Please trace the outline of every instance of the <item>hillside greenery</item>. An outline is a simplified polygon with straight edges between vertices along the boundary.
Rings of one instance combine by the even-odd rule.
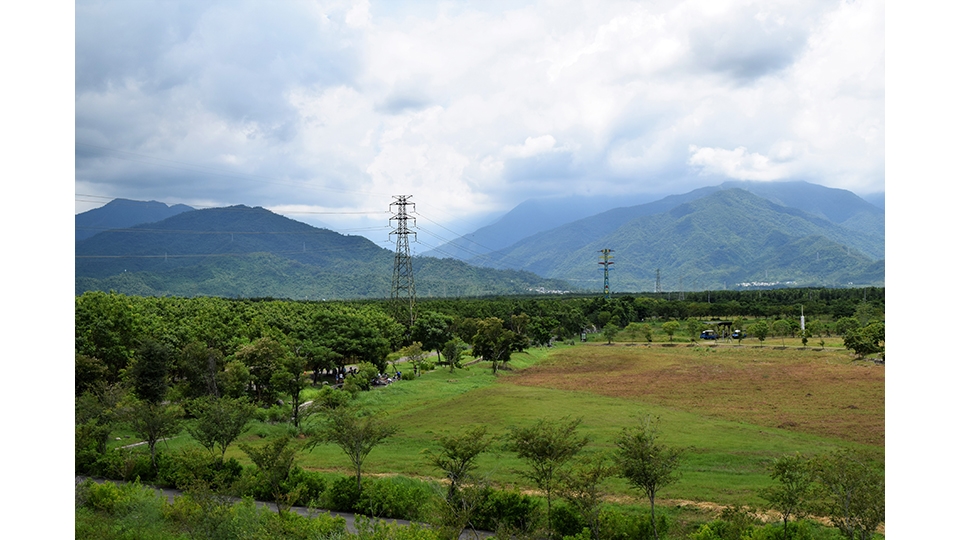
[[[602,249],[614,249],[614,264],[611,269],[611,288],[622,291],[647,291],[655,289],[657,269],[661,271],[661,281],[668,290],[699,290],[743,287],[744,283],[773,283],[807,286],[883,285],[883,237],[859,232],[794,208],[784,207],[741,189],[731,188],[671,206],[662,201],[639,207],[614,210],[529,237],[505,249],[469,260],[474,263],[493,267],[529,270],[539,275],[581,283],[599,281],[598,252]]]
[[[117,291],[133,295],[180,296],[266,297],[315,300],[328,299],[381,298],[390,297],[394,254],[359,236],[345,236],[282,217],[261,208],[236,206],[180,213],[168,219],[121,230],[103,232],[76,245],[75,290],[78,295],[86,291]],[[475,267],[454,259],[414,258],[415,287],[421,296],[462,297],[528,293],[533,290],[566,290],[570,288],[565,282],[542,278],[529,272]]]

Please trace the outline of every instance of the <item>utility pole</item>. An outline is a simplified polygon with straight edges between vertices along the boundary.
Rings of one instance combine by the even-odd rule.
[[[613,256],[610,254],[615,250],[603,249],[599,251],[601,252],[599,265],[603,266],[604,274],[604,296],[606,299],[610,299],[609,280],[609,266],[613,264]]]
[[[412,329],[415,318],[415,294],[414,279],[409,244],[410,234],[416,239],[416,233],[409,229],[416,226],[415,218],[408,216],[408,207],[415,212],[415,204],[410,201],[412,195],[393,196],[394,202],[389,206],[393,216],[389,219],[393,229],[389,235],[396,235],[396,248],[391,290],[391,299],[399,321],[406,324],[408,332]]]
[[[655,293],[661,294],[663,292],[662,290],[661,281],[660,268],[656,268],[656,274]]]

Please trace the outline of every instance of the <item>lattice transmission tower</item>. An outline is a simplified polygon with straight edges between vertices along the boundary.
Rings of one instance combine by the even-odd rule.
[[[615,250],[603,249],[599,251],[601,252],[599,264],[603,266],[604,274],[604,296],[606,299],[610,299],[609,280],[609,266],[613,264],[613,260],[612,252]]]
[[[412,195],[393,196],[394,202],[390,204],[390,209],[393,214],[390,220],[392,229],[390,236],[396,236],[396,244],[395,259],[391,289],[391,299],[399,321],[408,323],[408,330],[412,327],[415,317],[415,293],[414,278],[409,243],[410,235],[416,240],[416,233],[410,230],[417,225],[415,219],[408,214],[408,206],[411,212],[415,212],[415,204],[410,201]]]

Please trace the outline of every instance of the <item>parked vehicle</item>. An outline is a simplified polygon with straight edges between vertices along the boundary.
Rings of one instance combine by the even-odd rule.
[[[709,340],[715,340],[719,337],[715,331],[710,329],[702,331],[700,335],[700,339]]]
[[[738,329],[733,331],[732,338],[735,339],[742,339],[746,337],[746,333],[741,330]]]

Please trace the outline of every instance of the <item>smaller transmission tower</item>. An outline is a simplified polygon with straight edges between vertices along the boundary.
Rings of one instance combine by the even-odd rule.
[[[660,268],[656,268],[656,274],[655,293],[662,293],[661,278],[660,272]]]
[[[609,266],[613,264],[613,256],[611,255],[614,250],[607,249],[603,249],[599,251],[601,252],[599,264],[603,266],[604,274],[604,296],[606,299],[610,299],[609,278]]]
[[[416,226],[416,220],[408,215],[408,207],[415,212],[415,204],[410,201],[412,195],[393,196],[394,202],[390,204],[390,209],[393,214],[390,221],[392,227],[391,236],[396,235],[396,249],[391,291],[391,300],[395,307],[399,321],[406,322],[408,331],[412,328],[415,317],[415,294],[414,279],[409,244],[409,238],[411,234],[416,241],[416,232],[412,232],[410,228]]]

